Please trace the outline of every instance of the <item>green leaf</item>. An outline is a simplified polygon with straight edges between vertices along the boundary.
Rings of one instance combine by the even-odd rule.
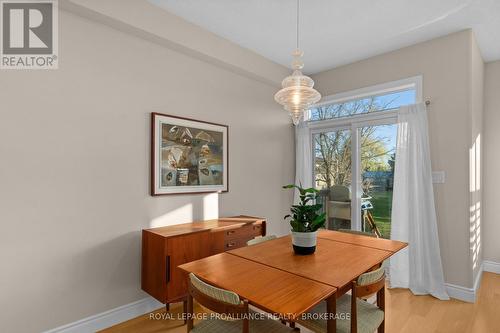
[[[319,215],[312,221],[311,226],[311,230],[314,231],[315,231],[321,227],[323,227],[325,223],[326,219],[326,213],[323,213]]]

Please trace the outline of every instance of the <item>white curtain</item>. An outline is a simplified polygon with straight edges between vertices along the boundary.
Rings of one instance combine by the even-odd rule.
[[[302,122],[295,127],[295,131],[296,163],[295,184],[299,185],[301,183],[304,188],[312,187],[312,177],[313,173],[312,166],[312,152],[311,133],[309,128],[307,122]],[[298,191],[294,191],[294,202],[297,203],[299,202]]]
[[[440,251],[436,219],[434,200],[426,108],[424,103],[401,107],[398,113],[398,126],[392,211],[391,239],[409,242],[408,248],[393,256],[390,261],[390,288],[409,288],[415,295],[430,294],[437,298],[444,300],[449,299],[445,286]]]

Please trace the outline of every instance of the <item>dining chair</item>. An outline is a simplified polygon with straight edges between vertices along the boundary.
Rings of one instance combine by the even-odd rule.
[[[377,235],[374,234],[369,232],[353,230],[349,229],[339,229],[336,231],[353,234],[362,235],[374,238],[378,238]],[[388,260],[385,260],[381,263],[376,265],[369,270],[371,271],[382,267],[386,268],[389,264]]]
[[[279,333],[292,333],[293,329],[283,325],[278,321],[249,310],[249,305],[247,300],[243,300],[234,292],[218,288],[204,282],[192,273],[189,273],[187,309],[186,313],[187,319],[187,332],[200,333],[218,333],[222,332],[229,333],[256,333],[260,332]],[[213,312],[205,314],[207,318],[200,321],[194,327],[194,318],[193,301],[196,300],[199,304]],[[257,316],[256,320],[251,320],[252,315]]]
[[[373,333],[376,329],[378,333],[383,333],[385,328],[385,272],[383,268],[382,268],[362,274],[356,280],[352,281],[352,288],[351,295],[345,294],[337,299],[336,308],[336,331],[339,333],[349,332],[354,333]],[[302,316],[297,323],[315,332],[320,333],[327,332],[327,321],[323,314],[327,313],[326,302],[321,302],[307,314]],[[368,296],[376,293],[377,299],[376,305],[359,298]]]
[[[277,236],[275,235],[267,235],[269,236],[264,236],[255,238],[248,241],[247,240],[247,245],[253,245],[261,243],[267,241],[272,240],[277,238]]]

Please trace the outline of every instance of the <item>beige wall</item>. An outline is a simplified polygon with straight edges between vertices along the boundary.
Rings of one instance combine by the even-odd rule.
[[[471,136],[468,145],[470,154],[469,161],[469,167],[470,215],[470,243],[469,241],[470,249],[470,264],[473,270],[473,283],[481,270],[483,251],[481,223],[482,196],[483,190],[481,172],[483,168],[482,157],[482,143],[484,135],[483,130],[484,98],[484,62],[474,34],[471,34],[471,43],[470,54],[471,58],[470,75],[470,111],[471,127],[470,125]]]
[[[485,137],[484,138],[484,177],[487,181],[484,184],[484,216],[483,221],[484,255],[484,259],[498,263],[500,263],[500,242],[498,238],[500,234],[500,221],[498,214],[500,179],[499,175],[500,167],[500,149],[499,145],[500,141],[500,61],[490,63],[486,64],[485,73],[485,103],[484,126]]]
[[[140,290],[140,229],[149,227],[240,213],[261,215],[270,219],[269,233],[283,233],[288,227],[281,221],[291,200],[291,192],[282,191],[281,185],[292,181],[294,173],[293,131],[288,116],[272,99],[276,88],[206,63],[65,12],[60,12],[60,69],[52,71],[0,71],[0,219],[1,223],[0,242],[0,332],[39,332],[126,304],[148,296]],[[150,114],[152,110],[221,123],[229,125],[230,167],[230,193],[219,195],[181,195],[156,198],[149,196],[149,157]]]
[[[470,262],[469,229],[469,172],[468,168],[471,126],[471,118],[472,32],[463,31],[351,64],[318,74],[313,77],[317,87],[324,96],[419,75],[423,75],[423,98],[431,100],[429,119],[431,146],[432,169],[446,171],[446,183],[434,185],[441,253],[446,282],[453,284],[471,288],[473,283],[473,274]]]

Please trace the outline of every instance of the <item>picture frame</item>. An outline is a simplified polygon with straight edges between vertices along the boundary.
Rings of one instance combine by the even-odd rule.
[[[228,144],[229,126],[210,122],[153,112],[151,116],[151,196],[220,192],[228,192]]]

